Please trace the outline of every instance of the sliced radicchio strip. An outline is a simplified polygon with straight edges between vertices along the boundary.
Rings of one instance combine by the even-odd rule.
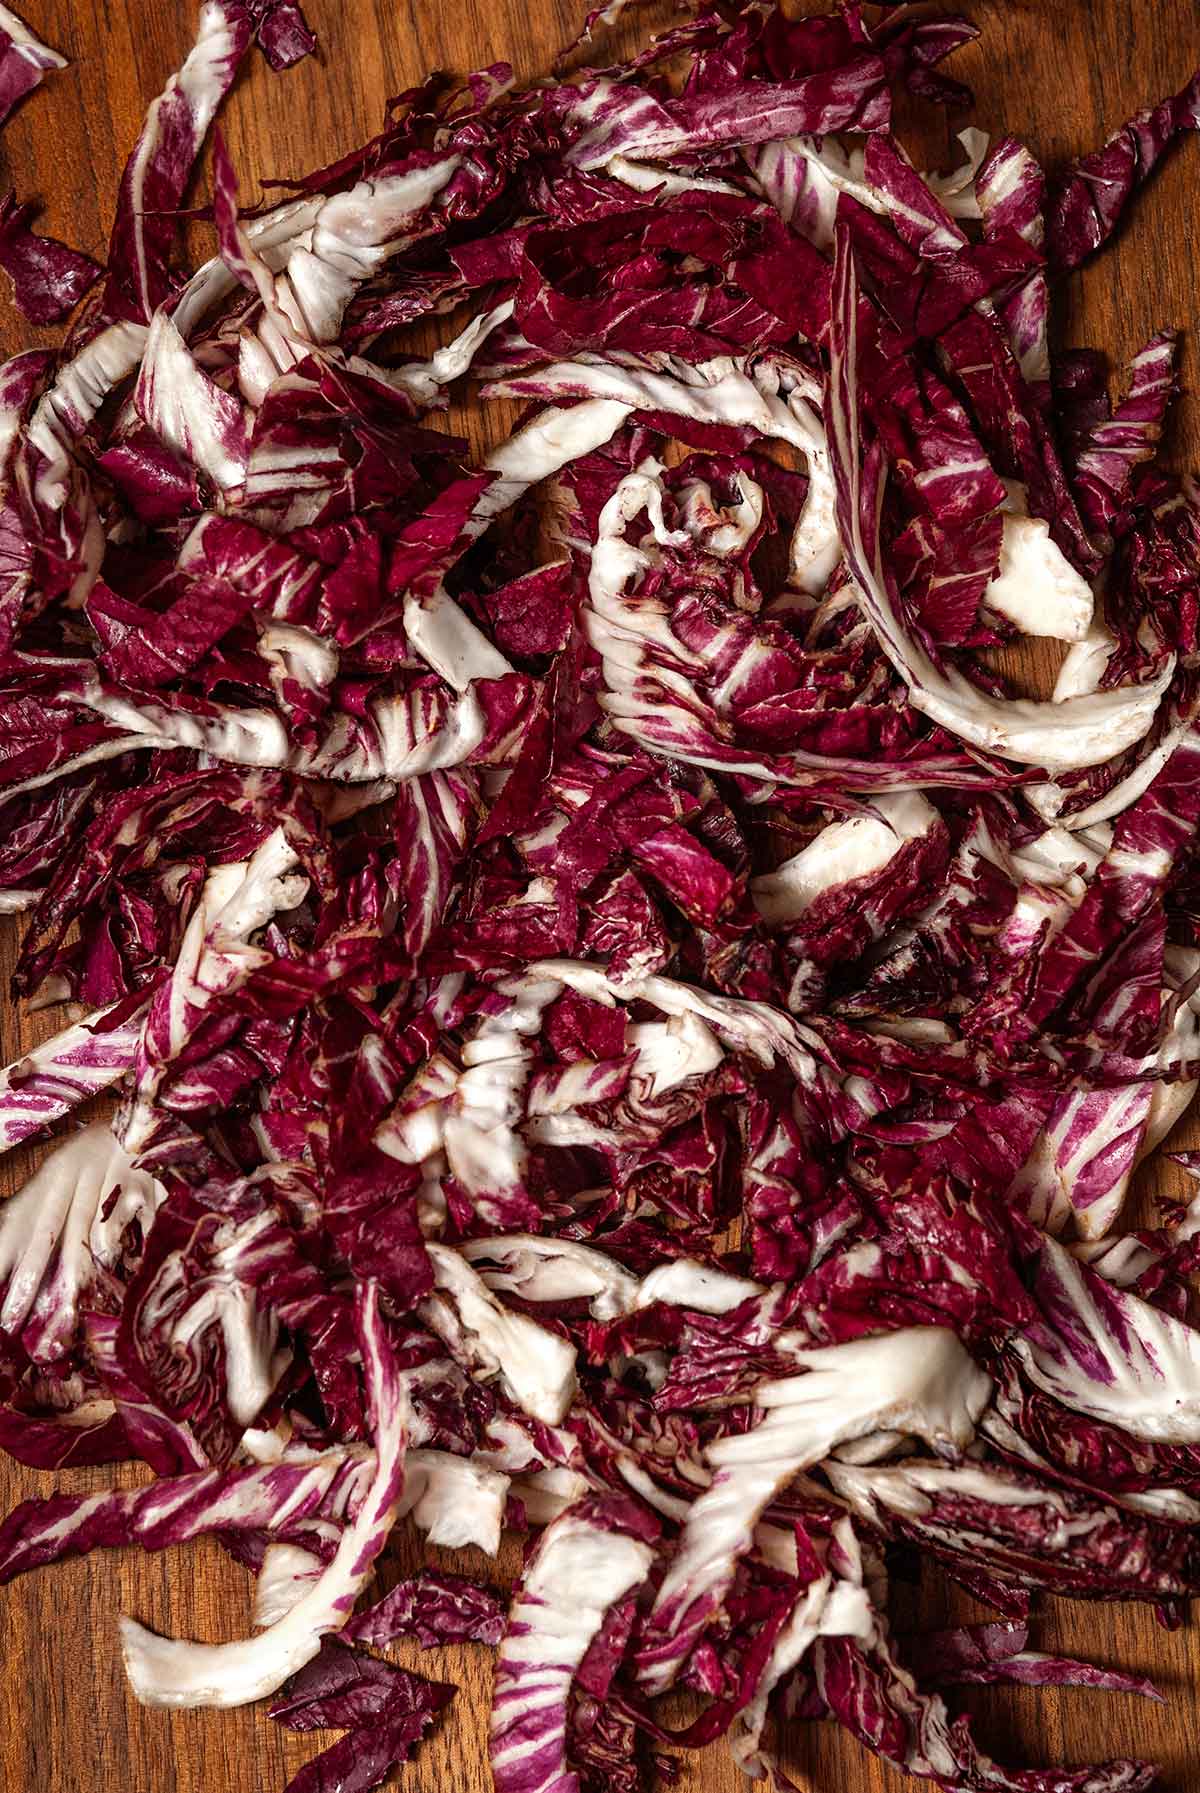
[[[1052,258],[1061,268],[1075,268],[1109,239],[1124,214],[1133,195],[1184,131],[1200,128],[1200,73],[1179,93],[1132,117],[1100,148],[1076,162],[1062,179],[1052,201],[1048,218],[1048,236]]]
[[[255,23],[257,41],[272,68],[278,70],[290,67],[315,51],[317,41],[297,0],[250,0],[250,11]]]
[[[96,1122],[69,1137],[48,1155],[32,1178],[0,1210],[0,1330],[19,1341],[32,1360],[45,1365],[67,1355],[84,1323],[84,1304],[96,1283],[104,1285],[128,1246],[138,1250],[167,1191],[147,1172],[135,1167],[106,1122]],[[127,1229],[134,1229],[135,1238],[127,1240]]]
[[[352,1493],[364,1494],[374,1465],[361,1454],[339,1449],[310,1459],[244,1468],[203,1471],[187,1476],[160,1479],[146,1488],[128,1492],[78,1497],[55,1496],[18,1505],[0,1528],[0,1579],[6,1580],[64,1556],[133,1543],[151,1551],[209,1533],[236,1530],[302,1533],[306,1521],[328,1509],[337,1511]]]
[[[952,1720],[939,1694],[920,1692],[882,1635],[867,1649],[850,1640],[821,1639],[814,1648],[816,1689],[828,1710],[869,1747],[910,1774],[955,1787],[1011,1793],[1136,1793],[1152,1785],[1157,1773],[1150,1764],[1120,1759],[1094,1768],[1010,1770],[985,1755],[974,1742],[967,1725]]]
[[[1024,699],[999,699],[972,685],[956,670],[941,673],[902,624],[882,565],[878,523],[887,465],[878,459],[870,484],[861,432],[858,357],[860,291],[849,234],[840,231],[836,261],[830,385],[830,443],[838,490],[838,520],[856,589],[886,654],[909,683],[912,703],[966,742],[1014,759],[1047,767],[1093,765],[1141,739],[1148,731],[1174,668],[1170,659],[1147,684],[1046,704]]]
[[[12,280],[14,301],[22,314],[34,324],[47,325],[62,321],[102,275],[103,271],[92,258],[50,237],[38,235],[29,228],[35,209],[31,204],[19,204],[11,193],[0,204],[0,265]]]
[[[715,1442],[707,1454],[715,1472],[711,1486],[693,1503],[674,1559],[657,1593],[638,1662],[641,1681],[654,1693],[669,1687],[713,1614],[732,1578],[737,1558],[752,1545],[755,1523],[773,1497],[802,1471],[823,1460],[837,1446],[881,1430],[919,1433],[946,1451],[961,1450],[971,1439],[974,1423],[989,1400],[990,1386],[949,1331],[915,1329],[796,1355],[800,1375],[759,1386],[753,1398],[764,1414],[748,1432]]]
[[[0,124],[4,121],[25,96],[39,86],[45,72],[65,68],[68,64],[64,57],[38,40],[25,23],[6,6],[0,6]]]
[[[380,1785],[404,1762],[432,1724],[439,1703],[443,1704],[453,1695],[453,1688],[426,1683],[434,1692],[407,1703],[398,1698],[382,1712],[377,1720],[354,1728],[303,1767],[289,1782],[284,1793],[366,1793]]]
[[[282,1696],[270,1706],[270,1715],[292,1731],[354,1727],[363,1721],[382,1717],[388,1709],[402,1703],[413,1706],[427,1703],[430,1717],[437,1708],[437,1696],[443,1705],[451,1692],[384,1660],[351,1649],[336,1638],[326,1638],[319,1653],[289,1680]]]
[[[842,68],[804,78],[792,84],[749,86],[734,95],[714,93],[665,102],[616,84],[596,82],[584,88],[578,101],[571,87],[565,90],[576,121],[585,125],[569,152],[569,161],[586,170],[603,167],[618,155],[635,160],[648,160],[737,143],[753,143],[800,134],[822,135],[843,130],[883,129],[890,120],[890,102],[882,63],[869,53],[847,62]]]
[[[122,1619],[122,1650],[134,1694],[145,1704],[170,1706],[243,1705],[274,1691],[320,1649],[322,1636],[343,1626],[394,1524],[403,1490],[408,1418],[407,1388],[387,1337],[376,1285],[370,1284],[357,1304],[356,1316],[371,1411],[376,1458],[374,1478],[333,1559],[312,1588],[288,1614],[257,1637],[221,1646],[162,1639],[131,1619]]]
[[[454,1689],[348,1648],[335,1639],[326,1639],[320,1652],[288,1682],[284,1697],[270,1708],[271,1716],[291,1729],[303,1732],[313,1729],[344,1728],[347,1734],[307,1764],[289,1784],[289,1793],[368,1793],[406,1759],[453,1696]]]
[[[169,258],[176,231],[176,219],[192,169],[216,112],[231,87],[253,31],[248,7],[241,0],[204,0],[196,40],[186,60],[151,106],[140,138],[124,172],[109,253],[110,273],[103,300],[105,316],[148,324],[169,293]]]
[[[576,1782],[568,1754],[568,1707],[574,1680],[609,1611],[645,1580],[653,1562],[657,1524],[628,1498],[588,1498],[562,1515],[541,1536],[516,1588],[496,1666],[491,1722],[491,1766],[498,1793],[569,1793]]]
[[[106,1028],[103,1014],[71,1025],[0,1072],[0,1151],[7,1150],[59,1120],[94,1095],[112,1088],[132,1070],[144,1024],[141,1015]]]
[[[343,1634],[355,1642],[378,1647],[402,1637],[413,1637],[424,1647],[466,1641],[495,1645],[502,1641],[505,1607],[493,1592],[459,1576],[428,1569],[394,1587],[380,1602],[350,1621]]]
[[[842,1464],[829,1467],[829,1479],[857,1513],[890,1534],[920,1544],[945,1561],[962,1554],[973,1569],[1011,1583],[1088,1598],[1153,1600],[1194,1593],[1200,1584],[1200,1563],[1191,1529],[1124,1512],[1099,1497],[1088,1498],[998,1466],[948,1465],[919,1462],[863,1468]],[[1066,1537],[1072,1540],[1069,1554],[1062,1547]]]
[[[1054,1240],[1040,1239],[1032,1289],[1041,1313],[1015,1345],[1033,1379],[1076,1411],[1120,1426],[1142,1439],[1191,1444],[1200,1440],[1200,1336],[1193,1327],[1112,1284],[1078,1261]]]
[[[1161,1702],[1163,1697],[1148,1679],[1028,1649],[1028,1625],[1022,1621],[1001,1621],[906,1637],[899,1649],[920,1684],[930,1688],[970,1685],[1007,1684],[1039,1686],[1075,1686],[1136,1694]]]
[[[1096,527],[1109,526],[1124,506],[1137,468],[1154,457],[1170,403],[1175,395],[1178,341],[1175,331],[1159,331],[1130,363],[1126,392],[1109,418],[1099,419],[1084,440],[1076,465],[1076,484],[1085,516]]]

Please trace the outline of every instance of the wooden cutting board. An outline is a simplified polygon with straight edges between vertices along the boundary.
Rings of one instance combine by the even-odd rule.
[[[27,1577],[0,1593],[0,1786],[4,1793],[276,1793],[322,1740],[290,1738],[257,1710],[172,1714],[141,1710],[128,1696],[119,1664],[115,1619],[123,1610],[170,1632],[214,1640],[238,1634],[247,1621],[250,1580],[215,1548],[200,1543],[155,1555],[109,1552]],[[322,55],[278,78],[254,55],[222,122],[249,201],[261,176],[292,176],[354,147],[378,127],[385,100],[437,66],[460,71],[507,58],[524,78],[543,70],[583,13],[567,0],[411,0],[306,0]],[[1137,108],[1183,86],[1200,55],[1200,10],[1193,0],[966,0],[984,36],[952,64],[978,95],[972,123],[1027,139],[1051,167],[1095,144]],[[33,28],[72,60],[29,101],[0,137],[6,184],[46,200],[45,229],[101,255],[120,173],[147,104],[180,61],[193,31],[195,0],[19,0]],[[1187,1631],[1169,1635],[1144,1611],[1047,1603],[1034,1642],[1155,1676],[1168,1706],[1085,1692],[981,1691],[968,1697],[984,1746],[1005,1760],[1065,1765],[1126,1753],[1161,1760],[1173,1793],[1200,1793],[1200,1724],[1194,1643]],[[1117,248],[1071,281],[1056,326],[1067,343],[1107,348],[1119,363],[1160,326],[1196,323],[1195,249],[1200,232],[1200,146],[1186,143],[1156,180]],[[397,1783],[424,1793],[486,1793],[485,1740],[490,1671],[487,1652],[429,1651],[421,1666],[463,1688],[445,1723]],[[800,1785],[833,1793],[875,1793],[900,1781],[827,1725],[814,1725],[788,1740],[787,1757]],[[708,1793],[731,1793],[746,1785],[717,1748],[687,1761],[682,1786]],[[0,1063],[54,1031],[54,1017],[27,1017],[0,1003]],[[936,1581],[913,1598],[908,1620],[937,1623],[984,1615]],[[1176,412],[1173,447],[1179,465],[1200,465],[1200,406],[1189,395]],[[913,143],[932,165],[949,165],[951,133],[968,120],[926,119]],[[52,1488],[52,1478],[0,1463],[0,1509]],[[0,322],[3,353],[54,339],[31,330],[7,307]],[[416,1546],[403,1537],[384,1570],[387,1585],[416,1566]],[[95,1470],[58,1477],[64,1492],[108,1487],[113,1472]],[[0,1164],[0,1193],[16,1188],[33,1161],[16,1152]],[[0,988],[6,988],[16,935],[7,923],[0,932]],[[479,1553],[443,1553],[446,1565],[485,1573]],[[1172,1167],[1150,1167],[1142,1185],[1176,1190]],[[628,27],[600,46],[602,56],[626,49]],[[1185,382],[1197,367],[1194,339],[1184,353]],[[480,441],[477,418],[455,420]],[[511,1548],[499,1568],[511,1575],[517,1555]],[[1030,665],[1030,676],[1042,683],[1048,665]]]

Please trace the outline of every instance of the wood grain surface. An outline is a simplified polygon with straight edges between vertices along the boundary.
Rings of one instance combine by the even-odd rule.
[[[156,1627],[213,1640],[238,1634],[248,1618],[249,1579],[212,1546],[193,1545],[152,1556],[109,1552],[25,1578],[0,1593],[0,1788],[5,1793],[274,1793],[321,1742],[289,1737],[257,1710],[171,1714],[141,1710],[127,1694],[117,1652],[116,1614],[127,1610]],[[292,174],[341,154],[376,129],[386,99],[435,66],[461,70],[506,57],[524,77],[544,69],[583,11],[560,0],[306,0],[322,56],[278,77],[255,55],[225,114],[224,129],[249,199],[260,176]],[[1182,86],[1200,56],[1200,9],[1194,0],[965,0],[984,38],[955,61],[954,72],[977,89],[975,123],[1025,137],[1052,167],[1099,140],[1138,107]],[[72,59],[20,111],[0,140],[5,183],[46,200],[46,229],[102,254],[122,162],[135,138],[145,106],[183,55],[194,24],[194,0],[17,0],[33,28]],[[969,1697],[984,1745],[1003,1758],[1067,1765],[1119,1753],[1159,1759],[1173,1793],[1200,1793],[1200,1725],[1195,1641],[1187,1630],[1169,1635],[1140,1610],[1047,1603],[1034,1640],[1153,1675],[1170,1700],[1165,1707],[1096,1693],[982,1692]],[[1161,325],[1196,323],[1195,259],[1200,201],[1200,144],[1186,143],[1156,180],[1117,247],[1071,281],[1057,324],[1064,341],[1107,348],[1118,364]],[[484,1746],[490,1675],[487,1652],[428,1651],[421,1666],[463,1688],[444,1723],[396,1784],[425,1793],[484,1793],[490,1785]],[[786,1757],[801,1786],[838,1793],[874,1793],[901,1780],[822,1724],[787,1739]],[[5,1061],[55,1029],[54,1014],[29,1017],[0,1003],[0,1050]],[[900,1622],[983,1616],[936,1581],[913,1596]],[[720,1793],[746,1786],[717,1748],[686,1763],[682,1787]],[[1179,465],[1200,465],[1200,404],[1189,394],[1177,411],[1171,452]],[[944,165],[959,120],[925,117],[912,140],[924,155]],[[0,1463],[0,1506],[51,1488],[52,1478]],[[7,353],[45,339],[5,307],[0,320],[0,349]],[[416,1543],[403,1536],[386,1562],[387,1585],[415,1566]],[[78,1492],[110,1485],[112,1471],[64,1473],[57,1485]],[[30,1160],[16,1152],[0,1166],[5,1194],[29,1171]],[[446,1565],[486,1572],[479,1553],[441,1553]],[[0,967],[6,988],[15,936],[6,924],[0,936]],[[1170,1166],[1143,1171],[1143,1190],[1172,1187]],[[1195,378],[1196,342],[1187,341],[1184,382]],[[499,1568],[511,1575],[517,1555],[510,1547]],[[474,416],[464,421],[477,442],[482,427]],[[1040,684],[1047,666],[1024,669]],[[127,1486],[140,1472],[118,1471]]]

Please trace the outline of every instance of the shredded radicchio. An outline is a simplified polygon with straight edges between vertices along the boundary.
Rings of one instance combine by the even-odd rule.
[[[1159,1696],[1144,1678],[1037,1650],[1028,1619],[1037,1592],[1149,1602],[1170,1620],[1200,1585],[1200,1203],[1130,1227],[1131,1176],[1186,1112],[1199,1077],[1200,505],[1156,457],[1175,382],[1175,334],[1153,337],[1112,402],[1098,356],[1051,349],[1051,279],[1103,246],[1160,158],[1199,121],[1196,83],[1135,118],[1050,187],[1028,147],[966,131],[958,167],[923,173],[891,132],[892,94],[957,106],[968,96],[940,65],[974,28],[904,8],[803,18],[738,0],[677,27],[633,61],[518,91],[503,64],[406,93],[366,147],[250,212],[217,136],[208,263],[179,267],[180,207],[217,112],[252,44],[284,70],[316,41],[293,0],[206,0],[191,53],[151,108],[122,182],[106,268],[30,230],[28,203],[0,205],[0,262],[31,321],[73,318],[60,348],[19,354],[0,373],[0,911],[22,918],[14,994],[63,1011],[58,1032],[0,1074],[0,1149],[50,1139],[44,1163],[0,1215],[0,1445],[41,1468],[142,1459],[156,1476],[136,1489],[27,1499],[0,1526],[0,1581],[94,1548],[217,1537],[258,1583],[235,1642],[165,1639],[125,1616],[120,1645],[136,1696],[173,1707],[272,1699],[275,1720],[344,1734],[297,1775],[290,1793],[367,1793],[420,1746],[454,1689],[373,1653],[397,1640],[493,1648],[492,1774],[502,1793],[636,1793],[680,1745],[726,1741],[746,1772],[785,1788],[768,1721],[833,1716],[878,1754],[946,1789],[1116,1793],[1152,1784],[1150,1764],[1008,1769],[985,1754],[941,1691],[997,1682]],[[998,1618],[948,1633],[893,1634],[887,1611],[892,1545],[990,1601]],[[528,1540],[512,1593],[429,1564],[383,1593],[373,1579],[396,1527],[495,1555],[505,1527]],[[0,115],[62,61],[0,7]],[[1034,635],[1063,645],[1056,690],[1035,702],[1002,681],[986,651]],[[522,403],[513,431],[475,459],[438,415],[465,393]],[[598,54],[618,1],[590,13],[571,61]],[[672,1730],[657,1700],[684,1690],[695,1716]],[[438,318],[443,346],[417,355],[409,331]]]

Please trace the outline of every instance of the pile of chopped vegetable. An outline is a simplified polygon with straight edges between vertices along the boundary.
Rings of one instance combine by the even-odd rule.
[[[65,1011],[58,1035],[0,1074],[0,1145],[54,1135],[42,1167],[0,1214],[0,1444],[41,1469],[141,1458],[156,1477],[132,1491],[27,1500],[0,1527],[0,1578],[94,1548],[215,1536],[258,1577],[240,1642],[202,1645],[120,1622],[132,1690],[153,1705],[271,1705],[285,1725],[346,1732],[293,1779],[291,1793],[364,1793],[410,1755],[454,1691],[370,1653],[399,1637],[495,1649],[491,1766],[498,1793],[628,1793],[676,1770],[670,1746],[726,1741],[748,1774],[790,1788],[775,1739],[801,1720],[834,1717],[873,1751],[947,1789],[1103,1793],[1150,1786],[1150,1764],[1014,1770],[985,1756],[942,1690],[971,1681],[1154,1691],[1145,1681],[1029,1648],[1034,1595],[1149,1601],[1171,1623],[1200,1586],[1200,1199],[1130,1231],[1130,1175],[1189,1107],[1200,1069],[1200,494],[1154,458],[1174,385],[1174,336],[1149,342],[1113,405],[1101,357],[1048,348],[1050,282],[1104,244],[1155,162],[1200,119],[1200,77],[1049,185],[1028,148],[968,130],[950,173],[921,173],[890,131],[894,91],[957,106],[966,95],[941,65],[973,27],[905,5],[797,19],[758,0],[719,0],[619,67],[593,67],[621,1],[590,18],[570,76],[517,92],[505,65],[405,92],[367,146],[247,211],[219,137],[210,211],[219,252],[191,274],[172,259],[195,162],[253,39],[282,68],[314,46],[292,0],[207,0],[189,58],[152,107],[125,174],[106,268],[30,230],[27,204],[2,208],[0,257],[27,317],[70,320],[61,349],[19,354],[0,374],[0,909],[25,916],[16,994]],[[512,1598],[431,1566],[379,1599],[374,1567],[403,1519],[439,1546],[529,1544]],[[887,1573],[899,1554],[948,1575],[996,1611],[994,1622],[930,1636],[892,1634]],[[435,415],[465,391],[523,402],[516,428],[478,465]],[[1014,695],[987,650],[1034,634],[1065,645],[1052,698]],[[62,61],[3,11],[0,112]],[[410,327],[444,318],[444,346],[414,359]]]

